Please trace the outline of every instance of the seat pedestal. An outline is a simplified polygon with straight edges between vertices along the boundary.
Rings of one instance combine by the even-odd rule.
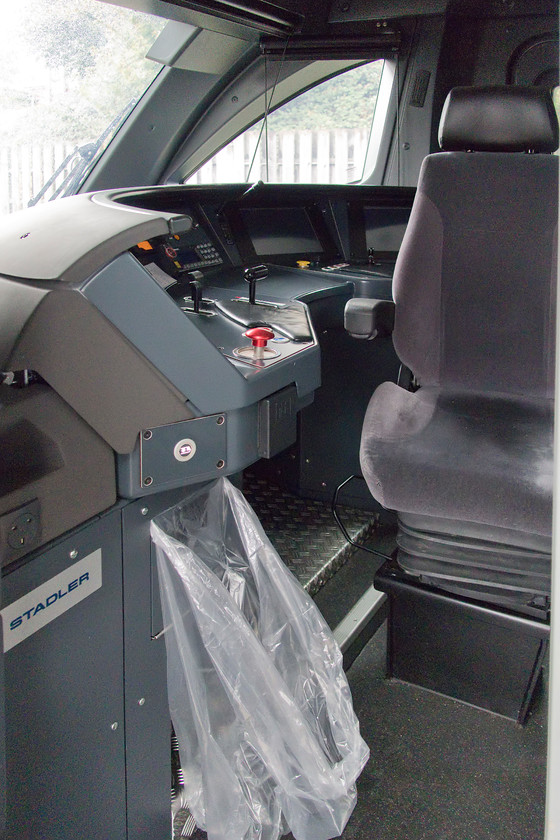
[[[459,597],[424,585],[401,570],[394,559],[384,564],[375,576],[375,588],[389,595],[387,672],[389,677],[422,687],[514,720],[521,724],[525,722],[540,675],[548,645],[549,627],[547,623]]]

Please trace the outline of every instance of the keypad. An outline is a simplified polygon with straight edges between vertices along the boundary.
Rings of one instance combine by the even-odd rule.
[[[223,261],[217,249],[209,242],[196,245],[194,250],[201,260],[195,262],[191,262],[185,265],[184,268],[189,269],[193,269],[206,266],[218,265],[222,263]]]

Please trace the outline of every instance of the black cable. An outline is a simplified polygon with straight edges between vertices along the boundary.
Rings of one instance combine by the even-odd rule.
[[[347,542],[351,545],[357,548],[387,560],[391,560],[391,556],[384,553],[360,544],[353,540],[350,536],[346,528],[342,522],[336,508],[340,491],[351,481],[355,479],[365,481],[362,475],[351,475],[335,489],[331,505],[331,511],[336,523]]]
[[[267,59],[266,55],[264,67],[265,75],[265,108],[255,150],[249,168],[246,180],[248,183],[259,147],[262,138],[263,130],[265,130],[266,156],[267,157],[266,164],[267,182],[268,180],[268,118],[271,108],[273,99],[279,80],[280,74],[284,64],[287,50],[290,39],[288,35],[286,41],[274,83],[271,91],[270,98],[268,98],[268,70]]]
[[[401,163],[400,134],[400,99],[401,95],[400,86],[400,57],[397,53],[396,65],[397,85],[396,95],[397,103],[397,122],[396,126],[397,148],[397,185],[400,186],[401,180]]]

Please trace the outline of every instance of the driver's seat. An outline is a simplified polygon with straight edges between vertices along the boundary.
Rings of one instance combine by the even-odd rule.
[[[558,199],[558,158],[550,153],[558,147],[558,125],[549,89],[524,87],[454,88],[447,98],[440,125],[441,152],[425,158],[416,197],[394,274],[395,324],[393,338],[398,357],[412,372],[419,389],[407,390],[391,382],[382,383],[371,398],[362,430],[361,465],[371,493],[384,506],[398,511],[398,565],[423,583],[523,612],[545,607],[550,590],[552,490],[552,451]]]

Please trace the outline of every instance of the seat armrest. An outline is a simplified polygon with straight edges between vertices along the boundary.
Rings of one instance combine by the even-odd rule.
[[[347,332],[355,338],[371,340],[378,336],[390,335],[394,329],[395,306],[394,301],[366,298],[351,298],[346,305],[344,315],[344,325]]]

